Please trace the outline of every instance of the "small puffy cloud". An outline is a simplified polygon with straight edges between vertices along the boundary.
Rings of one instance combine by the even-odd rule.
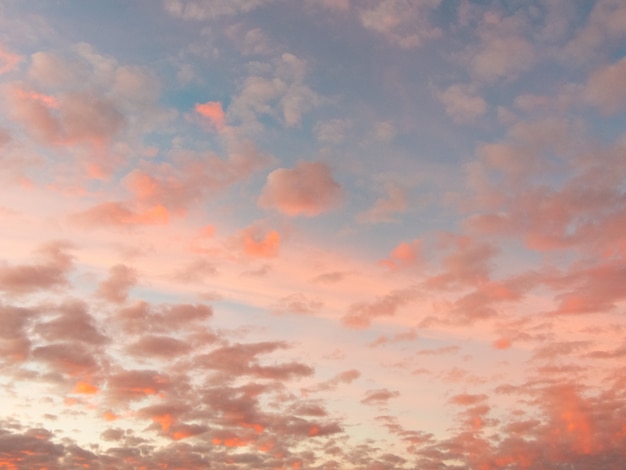
[[[225,114],[223,110],[221,102],[209,102],[203,103],[197,103],[194,108],[197,113],[204,118],[206,118],[218,131],[223,129],[225,125]]]
[[[333,177],[330,169],[324,162],[300,162],[293,169],[280,168],[270,173],[258,201],[261,207],[274,209],[284,214],[292,216],[316,216],[333,208],[340,202],[342,191],[340,186]]]
[[[97,292],[97,296],[110,302],[119,304],[124,303],[127,299],[129,289],[137,283],[137,274],[135,270],[123,264],[118,264],[110,268],[108,278],[100,284]]]
[[[474,89],[470,86],[456,85],[452,85],[444,91],[439,93],[438,97],[444,105],[446,113],[456,122],[461,123],[469,123],[484,115],[487,110],[487,104],[485,100],[476,94]]]
[[[626,83],[626,56],[619,61],[597,70],[590,76],[584,95],[585,100],[607,114],[614,114],[626,108],[626,88],[623,83]]]

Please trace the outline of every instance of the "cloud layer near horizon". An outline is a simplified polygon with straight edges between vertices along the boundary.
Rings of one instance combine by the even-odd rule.
[[[502,2],[371,0],[176,0],[106,4],[67,2],[54,8],[44,1],[0,4],[0,295],[0,467],[10,469],[394,469],[621,469],[626,458],[625,314],[626,296],[626,94],[626,7],[621,0]]]

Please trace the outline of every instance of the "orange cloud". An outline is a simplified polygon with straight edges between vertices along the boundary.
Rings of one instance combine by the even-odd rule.
[[[263,234],[257,227],[250,227],[241,233],[242,246],[243,252],[249,256],[261,258],[269,258],[278,256],[280,249],[280,244],[281,238],[279,233],[274,230],[270,230]]]
[[[225,114],[223,110],[221,102],[207,102],[202,104],[198,102],[195,106],[195,111],[202,116],[208,119],[215,127],[219,131],[224,129],[225,123]]]
[[[80,381],[78,382],[77,382],[73,390],[73,393],[86,394],[96,394],[99,392],[99,388],[89,383]]]

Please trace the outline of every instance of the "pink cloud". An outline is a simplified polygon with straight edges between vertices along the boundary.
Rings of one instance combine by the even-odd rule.
[[[626,92],[623,86],[626,80],[626,58],[622,58],[620,61],[601,68],[592,73],[589,79],[585,92],[585,99],[590,103],[597,107],[603,112],[607,114],[614,114],[626,108]]]
[[[69,217],[72,221],[80,225],[88,228],[102,226],[118,226],[122,227],[126,226],[149,225],[165,225],[169,223],[170,217],[169,211],[161,205],[157,205],[142,211],[136,211],[128,207],[128,205],[120,202],[107,202],[93,207],[84,211],[73,214]]]
[[[438,2],[416,2],[412,3],[401,0],[381,0],[370,6],[368,5],[359,12],[360,21],[365,28],[381,34],[389,41],[403,48],[410,49],[422,45],[425,40],[436,38],[441,35],[441,30],[429,21],[428,14],[438,6]]]
[[[422,261],[422,240],[414,240],[410,242],[402,242],[395,247],[390,254],[389,258],[381,261],[382,264],[390,268],[407,268],[419,265]]]
[[[124,126],[125,118],[110,99],[103,97],[91,92],[76,92],[64,94],[57,97],[42,94],[25,88],[17,84],[9,85],[5,93],[11,115],[26,131],[39,140],[50,145],[71,145],[83,143],[102,145],[111,142]]]
[[[322,308],[323,304],[321,301],[309,298],[305,295],[301,293],[297,293],[282,298],[278,300],[277,304],[271,309],[278,314],[300,314],[307,315],[314,314]]]
[[[12,266],[8,264],[0,265],[0,289],[9,294],[25,294],[40,290],[57,289],[68,285],[67,276],[73,267],[72,256],[67,252],[71,245],[65,242],[55,242],[43,246],[37,251],[42,259],[39,263]]]
[[[194,108],[196,112],[202,116],[210,121],[215,128],[219,131],[223,130],[225,125],[225,114],[222,108],[222,104],[219,102],[208,102],[204,103],[197,103]]]
[[[280,252],[281,240],[280,234],[274,230],[263,230],[261,227],[253,225],[241,231],[236,238],[238,244],[245,255],[255,258],[273,258],[278,256]]]
[[[260,206],[264,208],[271,208],[290,216],[302,215],[307,216],[316,216],[333,208],[339,203],[342,193],[340,185],[335,181],[328,166],[322,162],[300,162],[293,169],[279,168],[268,175],[266,183],[258,200]]]
[[[20,61],[21,57],[6,50],[0,44],[0,75],[4,74],[14,69]]]
[[[415,299],[417,295],[417,291],[413,288],[393,291],[371,302],[361,302],[355,303],[350,306],[349,313],[343,316],[341,320],[344,325],[351,328],[368,328],[371,324],[372,320],[379,317],[394,316],[398,309],[406,305]]]

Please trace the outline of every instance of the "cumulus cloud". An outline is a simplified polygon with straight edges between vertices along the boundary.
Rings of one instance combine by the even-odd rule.
[[[340,186],[333,177],[330,169],[324,162],[300,162],[292,169],[282,168],[275,170],[268,175],[265,186],[258,200],[260,207],[274,209],[287,215],[294,216],[300,215],[309,216],[316,216],[333,208],[340,202],[342,191]]]

